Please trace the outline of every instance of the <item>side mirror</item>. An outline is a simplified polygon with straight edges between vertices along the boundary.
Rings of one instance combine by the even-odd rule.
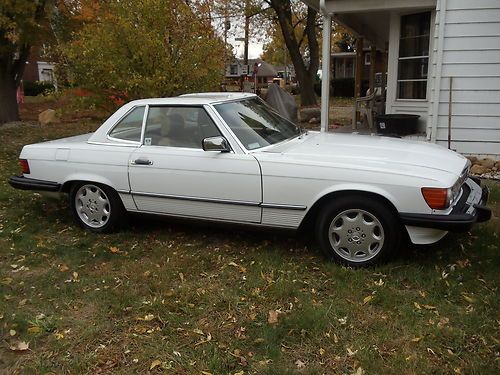
[[[214,136],[216,137],[212,137],[204,138],[202,142],[202,147],[204,151],[228,152],[232,151],[231,150],[229,144],[225,138],[221,136]]]

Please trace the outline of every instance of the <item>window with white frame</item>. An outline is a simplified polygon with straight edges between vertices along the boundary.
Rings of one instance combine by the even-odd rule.
[[[424,12],[416,14],[406,15],[401,17],[398,65],[397,96],[398,99],[426,99],[427,93],[427,77],[429,57],[430,31],[430,26],[431,12]]]
[[[364,55],[365,58],[363,59],[365,60],[364,63],[366,65],[371,65],[371,52],[366,52]]]

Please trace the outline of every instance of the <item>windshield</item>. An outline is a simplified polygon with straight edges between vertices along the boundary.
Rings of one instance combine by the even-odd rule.
[[[283,118],[263,101],[259,97],[246,100],[226,103],[215,105],[216,109],[246,149],[253,150],[283,141],[295,137],[301,133],[300,128],[291,122]]]

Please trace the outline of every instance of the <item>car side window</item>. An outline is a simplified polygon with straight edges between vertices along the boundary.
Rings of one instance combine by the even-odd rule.
[[[114,138],[123,140],[130,141],[140,142],[141,136],[142,126],[145,108],[144,106],[140,106],[142,107],[137,107],[131,111],[124,117],[118,123],[112,130],[109,134],[109,136]]]
[[[204,138],[221,135],[219,130],[203,108],[199,107],[192,107],[154,106],[150,106],[146,122],[146,126],[144,140],[145,145],[193,148],[202,149],[202,142]]]

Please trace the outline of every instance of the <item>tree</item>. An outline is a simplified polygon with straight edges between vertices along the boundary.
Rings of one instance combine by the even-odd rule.
[[[75,33],[73,39],[61,47],[62,53],[75,84],[105,98],[120,96],[125,100],[144,97],[177,95],[183,93],[216,89],[222,77],[223,67],[223,41],[216,36],[208,18],[195,14],[192,8],[182,0],[107,0],[100,3],[99,15],[94,22],[84,22],[81,30]]]
[[[314,9],[309,7],[303,11],[295,1],[292,7],[291,0],[264,0],[275,11],[275,18],[281,29],[284,41],[295,69],[295,71],[300,87],[301,104],[304,106],[316,104],[316,96],[314,90],[314,83],[317,73],[319,65],[319,47],[317,35],[317,13]],[[301,22],[303,22],[303,32],[296,33],[296,29]],[[305,42],[307,45],[307,50],[302,48]]]
[[[48,6],[48,0],[26,0],[8,1],[2,0],[0,7],[0,124],[6,122],[19,120],[19,113],[16,98],[16,92],[17,88],[20,83],[31,48],[37,41],[46,19],[46,14]]]

